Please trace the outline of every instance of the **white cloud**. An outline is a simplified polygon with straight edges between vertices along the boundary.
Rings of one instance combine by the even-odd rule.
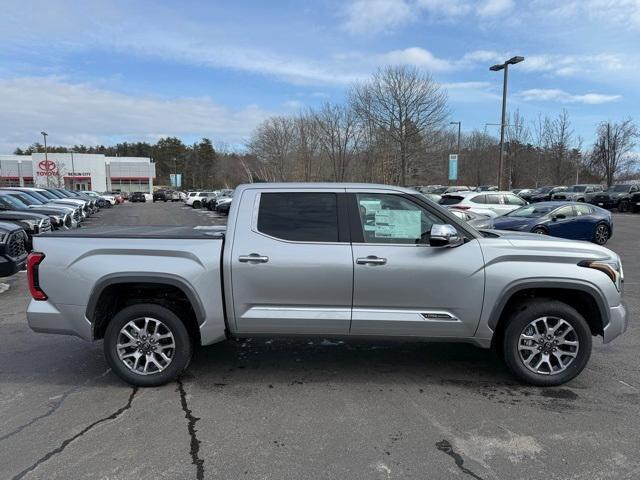
[[[479,3],[476,10],[478,14],[482,17],[492,17],[504,14],[512,9],[514,5],[513,0],[486,0]]]
[[[379,63],[383,64],[404,65],[413,65],[434,72],[442,72],[452,69],[452,63],[448,60],[437,58],[429,51],[419,47],[411,47],[401,50],[394,50],[381,55],[378,58]]]
[[[517,67],[526,71],[547,73],[551,75],[566,76],[596,72],[599,73],[605,72],[610,73],[623,70],[625,67],[623,60],[620,56],[611,54],[573,55],[544,54],[538,55],[530,55],[526,56],[525,61]]]
[[[40,140],[39,132],[44,129],[50,133],[50,142],[61,145],[108,143],[121,138],[146,138],[153,139],[166,135],[189,136],[206,136],[231,143],[239,143],[246,139],[256,125],[270,114],[253,104],[237,110],[232,110],[218,104],[208,97],[167,99],[147,96],[139,97],[96,88],[90,85],[66,83],[63,79],[54,77],[31,77],[6,80],[0,80],[0,101],[3,113],[0,117],[0,151],[5,152]]]
[[[413,10],[411,5],[405,0],[355,0],[348,4],[345,11],[346,20],[343,25],[343,28],[352,33],[359,34],[374,34],[410,22],[413,17]]]
[[[522,100],[527,101],[559,102],[562,103],[580,103],[592,105],[607,103],[621,99],[621,95],[610,95],[595,93],[590,93],[579,95],[572,94],[560,89],[528,89],[517,94]]]

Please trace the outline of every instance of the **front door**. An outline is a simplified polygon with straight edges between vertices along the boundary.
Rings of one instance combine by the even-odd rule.
[[[361,231],[352,231],[354,266],[353,312],[350,333],[357,335],[444,337],[473,337],[481,314],[485,279],[483,258],[479,242],[473,238],[456,247],[430,247],[429,234],[432,224],[449,222],[445,217],[439,217],[438,212],[416,202],[411,196],[400,194],[367,193],[354,190],[350,200],[356,203],[352,216],[359,214],[359,219],[351,225]]]
[[[353,261],[345,208],[341,207],[345,196],[344,189],[302,190],[297,192],[272,190],[260,192],[251,189],[243,191],[243,199],[234,199],[240,206],[235,218],[241,219],[235,229],[230,260],[232,281],[233,303],[237,331],[241,333],[310,334],[343,335],[348,334],[351,315],[353,275]]]

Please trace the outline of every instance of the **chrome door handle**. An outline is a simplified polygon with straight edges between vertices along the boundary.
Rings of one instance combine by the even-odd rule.
[[[356,263],[360,265],[382,265],[386,264],[387,260],[386,258],[383,258],[372,255],[369,255],[371,256],[356,258]]]
[[[263,256],[259,254],[255,253],[253,253],[249,255],[242,255],[238,257],[239,262],[246,263],[266,263],[270,260],[268,256]]]

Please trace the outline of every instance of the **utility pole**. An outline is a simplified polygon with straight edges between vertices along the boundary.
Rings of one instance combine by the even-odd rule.
[[[502,111],[501,122],[500,145],[498,168],[498,186],[499,190],[503,190],[504,147],[504,132],[506,117],[506,108],[508,77],[508,66],[516,64],[524,61],[524,57],[519,56],[515,56],[501,64],[494,65],[490,67],[490,71],[497,71],[504,70],[503,85]]]
[[[45,159],[45,163],[48,169],[48,160],[47,143],[47,139],[48,133],[44,131],[41,131],[41,135],[42,134],[44,139]],[[49,185],[49,174],[48,176],[49,171],[47,169],[46,181],[48,187]]]

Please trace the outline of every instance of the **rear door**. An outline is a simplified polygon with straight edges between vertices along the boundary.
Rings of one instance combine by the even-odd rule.
[[[345,194],[343,189],[286,191],[249,189],[244,191],[239,201],[230,262],[233,304],[236,328],[239,333],[310,334],[348,334],[351,315],[353,276],[353,263],[346,209],[343,205]]]
[[[439,216],[437,212],[407,195],[351,190],[351,212],[354,266],[353,314],[350,333],[355,335],[406,336],[440,337],[445,336],[465,337],[474,335],[480,316],[484,289],[484,262],[479,243],[475,238],[455,247],[430,247],[429,232],[434,223],[448,223],[447,219]]]

